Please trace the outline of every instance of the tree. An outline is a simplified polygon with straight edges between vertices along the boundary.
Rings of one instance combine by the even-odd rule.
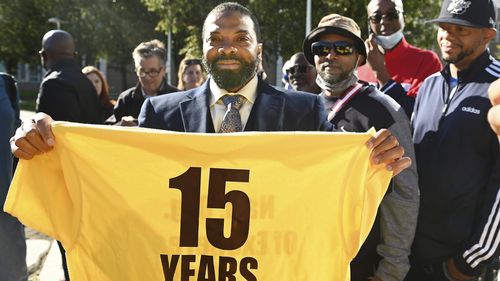
[[[306,4],[304,0],[250,0],[246,1],[237,1],[242,5],[247,6],[258,18],[261,28],[265,54],[267,58],[280,54],[286,59],[297,52],[302,50],[302,42],[305,35]],[[226,1],[206,0],[142,0],[149,10],[162,16],[158,27],[163,31],[171,30],[173,34],[175,50],[180,50],[179,54],[201,54],[201,27],[206,16],[210,10],[218,4]],[[433,25],[424,24],[425,20],[430,19],[437,15],[440,4],[430,0],[404,0],[406,25],[405,32],[411,43],[421,47],[432,48],[435,44],[435,33]],[[367,28],[368,22],[366,8],[368,0],[361,1],[338,0],[336,1],[313,1],[312,27],[314,28],[322,17],[330,13],[337,13],[353,18],[361,26],[365,39],[367,36]]]
[[[0,6],[0,34],[0,57],[6,64],[7,70],[12,73],[15,73],[15,69],[18,61],[33,62],[39,62],[37,51],[40,50],[40,43],[41,35],[44,31],[49,29],[47,20],[50,16],[44,11],[37,8],[43,1],[28,1],[24,0],[16,1],[9,1],[3,0]]]
[[[166,41],[165,34],[171,30],[173,37],[173,64],[177,65],[183,56],[200,57],[202,48],[201,35],[204,19],[211,9],[224,1],[218,0],[20,0],[14,1],[0,0],[0,27],[2,31],[0,35],[0,58],[5,61],[9,71],[13,72],[18,62],[39,63],[37,51],[40,47],[40,39],[45,32],[54,28],[53,24],[46,22],[48,18],[57,17],[64,21],[61,27],[74,35],[79,50],[87,63],[94,63],[97,57],[103,57],[122,68],[123,73],[127,72],[125,66],[131,62],[131,52],[138,43],[155,38]],[[286,58],[297,52],[302,50],[302,42],[305,35],[306,4],[304,0],[243,0],[239,3],[250,8],[260,22],[265,56],[271,58],[279,54]],[[424,24],[424,21],[435,17],[439,10],[439,3],[429,0],[404,0],[406,25],[405,32],[410,43],[427,48],[435,47],[435,30],[433,25]],[[335,1],[313,1],[312,27],[314,28],[323,16],[333,12],[352,17],[362,27],[363,37],[367,36],[367,22],[366,6],[369,0],[359,1],[339,0]]]
[[[39,64],[38,52],[42,36],[49,30],[55,29],[55,26],[47,21],[50,17],[56,17],[62,20],[62,28],[73,35],[80,55],[87,64],[93,64],[98,57],[106,58],[111,62],[117,64],[125,73],[126,67],[132,61],[131,52],[141,41],[149,40],[156,38],[165,41],[165,35],[156,31],[156,26],[160,19],[158,15],[148,12],[147,8],[138,0],[19,0],[13,1],[1,0],[0,11],[0,42],[0,60],[5,61],[9,72],[15,73],[17,63],[22,62],[34,64]]]

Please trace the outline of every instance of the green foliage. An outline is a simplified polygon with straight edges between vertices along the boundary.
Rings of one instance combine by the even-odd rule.
[[[306,6],[306,0],[249,0],[247,1],[235,1],[248,7],[257,17],[261,26],[262,38],[266,55],[273,55],[280,53],[285,59],[295,53],[302,50],[302,41],[305,36]],[[201,27],[206,16],[211,9],[223,1],[206,0],[142,0],[150,10],[163,17],[158,25],[161,30],[166,31],[170,28],[173,33],[175,49],[181,50],[180,54],[189,53],[201,53],[201,42],[197,40],[201,37]],[[435,31],[432,25],[424,24],[425,20],[435,17],[439,11],[439,2],[428,0],[404,0],[406,25],[405,34],[411,43],[421,47],[432,48],[435,44]],[[314,28],[323,16],[332,13],[336,13],[351,17],[359,24],[363,32],[363,36],[367,38],[367,29],[368,23],[366,9],[368,0],[360,1],[339,0],[335,1],[312,1],[312,28]]]
[[[406,26],[405,27],[405,32],[406,38],[410,43],[422,48],[433,49],[437,48],[436,39],[437,27],[433,24],[424,23],[427,21],[436,18],[439,14],[441,1],[423,0],[414,1],[416,0],[409,1],[404,1],[405,17]]]
[[[173,40],[172,44],[174,57],[172,64],[176,65],[183,56],[201,57],[202,51],[201,31],[204,20],[209,11],[218,4],[224,2],[220,0],[18,0],[14,1],[0,0],[0,58],[5,61],[10,71],[19,62],[39,63],[38,52],[41,38],[46,31],[54,28],[54,24],[47,22],[48,18],[55,17],[62,19],[62,28],[72,33],[75,38],[80,54],[85,56],[87,64],[93,63],[97,57],[105,57],[110,61],[123,66],[131,62],[131,51],[140,42],[156,38],[166,42],[166,34],[170,29]],[[237,2],[248,7],[257,17],[261,26],[265,55],[274,57],[278,53],[287,58],[302,49],[302,41],[305,36],[306,0],[245,0]],[[440,1],[422,0],[404,0],[406,25],[405,32],[408,41],[420,47],[431,48],[435,47],[435,28],[424,21],[436,17],[439,10]],[[366,6],[369,0],[357,1],[344,0],[330,1],[322,1],[314,0],[312,4],[312,28],[314,28],[322,17],[331,13],[339,13],[353,18],[360,26],[363,32],[363,36],[367,37],[367,21]]]
[[[86,64],[93,64],[98,57],[104,57],[117,64],[123,66],[131,62],[131,51],[142,41],[157,38],[165,42],[165,36],[155,30],[157,24],[160,20],[160,16],[151,12],[138,0],[18,0],[14,1],[0,0],[0,43],[0,59],[6,61],[9,72],[14,72],[17,62],[25,62],[35,64],[39,63],[38,52],[42,36],[48,31],[56,28],[54,24],[47,22],[49,18],[56,17],[62,20],[61,28],[71,33],[75,40],[80,56],[85,58]]]

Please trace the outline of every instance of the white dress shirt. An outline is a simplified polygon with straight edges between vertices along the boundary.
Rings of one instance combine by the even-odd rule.
[[[210,110],[214,126],[215,132],[219,131],[223,118],[228,108],[219,100],[222,96],[227,95],[240,95],[245,96],[246,100],[239,110],[243,127],[245,128],[252,108],[256,98],[257,94],[257,88],[258,80],[256,74],[247,84],[236,93],[232,93],[218,87],[218,85],[211,78],[209,85],[211,93],[210,100]]]

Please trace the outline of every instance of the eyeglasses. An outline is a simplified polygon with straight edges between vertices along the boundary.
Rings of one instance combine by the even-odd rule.
[[[313,66],[309,65],[295,65],[291,67],[287,69],[286,68],[286,73],[289,74],[294,75],[300,73],[305,73]]]
[[[188,66],[193,65],[201,65],[202,63],[203,62],[199,59],[188,59],[184,61],[184,64]]]
[[[161,66],[159,70],[153,69],[149,71],[144,71],[143,69],[139,69],[137,72],[138,76],[142,78],[143,78],[147,75],[151,77],[157,77],[159,75],[163,68]]]
[[[375,14],[368,17],[368,18],[372,23],[376,24],[380,24],[381,20],[384,18],[391,21],[400,19],[399,18],[399,15],[403,12],[401,12],[397,10],[392,10],[384,14]]]
[[[323,41],[317,41],[319,42],[314,42],[311,46],[311,50],[313,55],[317,55],[321,57],[326,56],[331,53],[332,50],[337,55],[345,56],[353,54],[355,50],[355,47],[351,43],[344,41],[331,42]]]

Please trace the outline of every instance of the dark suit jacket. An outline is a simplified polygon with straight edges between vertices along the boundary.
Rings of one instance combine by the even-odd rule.
[[[145,99],[142,93],[141,85],[139,83],[134,87],[126,90],[119,95],[117,102],[114,108],[114,114],[116,121],[120,121],[124,116],[131,116],[137,118],[139,114],[142,105]],[[165,81],[164,81],[162,86],[159,90],[156,95],[158,96],[173,92],[177,92],[178,89],[170,85]]]
[[[43,112],[51,116],[54,120],[63,121],[69,121],[82,123],[101,124],[101,107],[94,87],[88,78],[82,73],[80,68],[76,61],[71,59],[66,59],[58,62],[51,68],[42,81],[37,101],[36,112]]]
[[[317,95],[292,91],[280,91],[259,79],[257,90],[257,97],[251,111],[249,118],[245,127],[245,131],[331,131],[334,127],[328,122],[322,98]],[[209,107],[209,100],[210,96],[209,81],[206,81],[202,86],[191,90],[150,98],[144,102],[139,117],[139,126],[144,127],[184,132],[214,133],[214,128]]]

